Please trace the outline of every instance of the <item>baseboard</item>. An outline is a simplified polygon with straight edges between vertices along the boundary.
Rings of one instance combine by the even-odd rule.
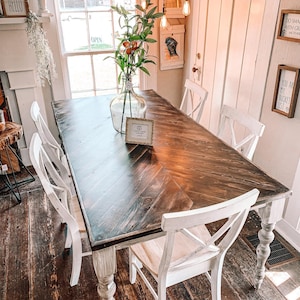
[[[276,224],[275,229],[284,239],[300,253],[300,233],[295,230],[292,226],[283,219]]]

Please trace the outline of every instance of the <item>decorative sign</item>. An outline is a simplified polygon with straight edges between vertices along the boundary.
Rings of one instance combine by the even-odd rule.
[[[2,9],[3,11],[4,17],[24,17],[28,14],[29,10],[28,1],[26,0],[1,0]]]
[[[126,143],[132,144],[151,145],[152,145],[153,133],[153,120],[144,119],[138,118],[127,118],[126,121]]]
[[[298,42],[300,42],[300,11],[298,10],[282,10],[281,13],[280,21],[278,29],[278,33],[277,38],[280,39]]]
[[[299,69],[283,65],[279,65],[277,73],[276,86],[275,88],[273,101],[272,110],[288,117],[289,118],[293,118],[294,116],[299,89]]]

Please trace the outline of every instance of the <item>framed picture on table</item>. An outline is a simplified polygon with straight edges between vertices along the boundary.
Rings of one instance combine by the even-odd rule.
[[[125,136],[126,143],[131,144],[148,145],[152,146],[153,134],[153,124],[154,124],[153,120],[138,118],[127,118],[126,121],[126,138]]]
[[[273,99],[272,110],[289,118],[293,118],[294,116],[299,90],[300,83],[299,78],[299,69],[294,67],[283,65],[278,66],[276,82]]]

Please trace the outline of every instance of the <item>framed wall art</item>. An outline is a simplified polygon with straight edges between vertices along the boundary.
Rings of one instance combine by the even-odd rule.
[[[126,135],[125,139],[126,143],[133,144],[148,145],[152,146],[153,132],[153,127],[154,123],[153,120],[138,118],[127,118],[126,121]]]
[[[291,66],[279,65],[278,68],[273,100],[272,111],[276,112],[285,116],[289,118],[293,118],[294,116],[299,90],[300,83],[299,78],[299,69]]]
[[[28,1],[26,0],[1,0],[1,4],[4,18],[5,17],[26,17],[29,11]]]
[[[282,10],[281,12],[279,25],[278,29],[277,38],[280,39],[297,42],[300,42],[300,10]]]
[[[167,18],[183,18],[185,17],[182,12],[183,8],[184,0],[161,0],[159,4],[159,7],[160,11],[163,11],[163,6],[165,9],[165,11]]]
[[[163,70],[182,68],[184,64],[184,25],[172,25],[174,26],[169,26],[165,29],[161,28],[160,31],[160,69]]]

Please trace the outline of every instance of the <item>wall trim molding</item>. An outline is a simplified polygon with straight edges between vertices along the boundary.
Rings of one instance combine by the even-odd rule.
[[[277,223],[275,227],[275,231],[276,231],[290,244],[299,252],[300,252],[300,233],[295,230],[286,220],[282,219]]]

